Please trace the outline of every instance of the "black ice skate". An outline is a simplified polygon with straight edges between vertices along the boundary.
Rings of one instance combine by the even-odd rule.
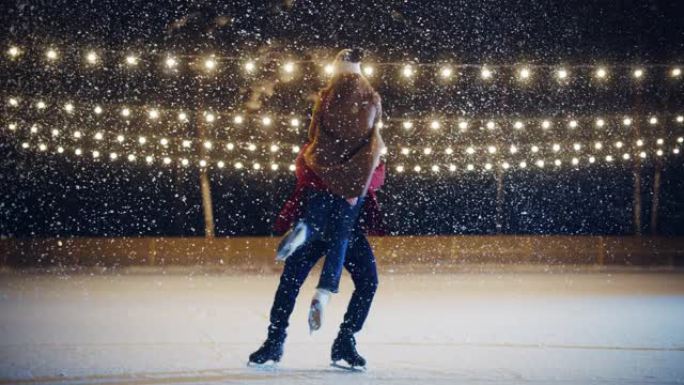
[[[294,253],[298,249],[306,243],[310,237],[310,233],[307,225],[303,222],[298,222],[295,226],[286,233],[279,245],[277,251],[276,260],[280,261],[284,261]]]
[[[331,356],[332,362],[332,366],[338,368],[357,371],[360,370],[365,370],[366,360],[357,352],[355,339],[352,334],[340,333],[334,342],[332,348]],[[337,363],[341,360],[345,361],[348,366]]]
[[[256,365],[257,366],[264,365],[271,361],[274,366],[279,362],[283,354],[284,348],[283,350],[284,341],[282,340],[271,338],[269,337],[262,345],[260,348],[249,356],[248,366]]]

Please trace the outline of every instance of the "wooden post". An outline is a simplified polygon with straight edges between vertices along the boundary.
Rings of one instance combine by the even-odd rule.
[[[633,164],[633,222],[634,234],[639,237],[642,233],[642,219],[641,215],[642,209],[641,176],[641,157],[636,153]],[[635,129],[635,141],[640,139],[640,131],[638,125]]]
[[[213,204],[211,192],[211,187],[207,167],[200,167],[199,172],[199,177],[204,223],[205,227],[204,232],[205,238],[213,238],[215,235],[215,230],[213,210]],[[200,77],[198,81],[198,89],[195,96],[196,100],[195,107],[196,105],[195,119],[198,141],[196,149],[200,159],[205,159],[207,154],[207,149],[204,145],[206,138],[206,123],[202,111],[202,78]]]
[[[657,235],[658,231],[658,214],[660,202],[660,190],[661,182],[662,162],[658,158],[655,163],[654,177],[653,182],[653,194],[651,210],[650,226],[652,235]]]
[[[503,172],[500,167],[497,167],[496,178],[497,183],[496,206],[496,216],[495,220],[496,232],[498,234],[502,233],[503,227],[503,213],[504,193]]]

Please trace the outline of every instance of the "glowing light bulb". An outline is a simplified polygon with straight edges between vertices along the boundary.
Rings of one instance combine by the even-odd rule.
[[[145,158],[146,163],[149,164],[153,163],[154,158],[152,156],[148,155]]]
[[[187,158],[183,158],[182,160],[181,158],[181,165],[184,166],[188,166],[189,164],[189,160]]]
[[[365,76],[372,76],[374,72],[374,68],[372,66],[366,65],[367,66],[363,66],[363,72]]]
[[[632,123],[632,119],[628,117],[627,117],[623,119],[623,125],[628,126],[630,126]]]
[[[325,74],[330,76],[331,75],[334,73],[334,66],[331,64],[327,64],[324,66],[324,70]]]
[[[53,61],[57,59],[58,58],[58,54],[56,50],[51,48],[46,51],[46,56],[48,60]]]
[[[184,122],[188,121],[188,117],[186,113],[181,111],[181,112],[178,113],[178,120],[182,122]]]
[[[569,123],[569,127],[572,128],[576,128],[578,126],[578,122],[575,120],[571,120]]]
[[[511,145],[509,149],[509,151],[511,154],[515,154],[519,151],[518,150],[517,146],[513,145]]]
[[[300,123],[299,119],[295,118],[293,118],[292,120],[291,118],[290,125],[293,127],[297,127],[301,124]]]
[[[405,147],[404,146],[401,150],[401,154],[404,155],[409,155],[410,153],[410,149]]]
[[[407,130],[411,129],[413,127],[413,123],[410,121],[404,121],[403,124],[403,128]]]
[[[270,151],[273,153],[275,153],[279,151],[279,147],[275,144],[272,144],[270,147]]]
[[[679,67],[676,67],[671,70],[671,76],[673,77],[677,77],[681,76],[682,71],[681,70]]]
[[[646,152],[642,151],[639,154],[640,158],[646,158],[647,155]]]
[[[452,75],[453,70],[449,67],[443,67],[440,72],[441,77],[445,79],[449,79]]]
[[[656,155],[658,156],[662,156],[663,155],[663,151],[659,149],[659,150],[656,151]]]
[[[300,151],[300,147],[298,145],[294,145],[293,147],[292,145],[292,153],[299,153]]]
[[[82,133],[79,131],[75,131],[73,134],[74,138],[79,139],[82,137]]]
[[[277,171],[279,169],[279,165],[276,163],[272,163],[270,166],[271,170],[273,171]]]
[[[289,171],[294,172],[296,170],[296,166],[294,164],[290,164],[288,167]]]
[[[680,115],[676,117],[676,122],[681,123],[683,123],[684,121],[684,116]]]
[[[673,151],[674,154],[679,154],[680,150],[679,148],[674,148]]]
[[[127,157],[128,161],[130,162],[134,162],[136,160],[136,156],[133,154],[129,154]]]
[[[600,119],[597,119],[595,124],[596,124],[597,127],[603,127],[605,125],[605,121],[603,119],[599,118]]]
[[[521,169],[525,169],[527,166],[527,162],[523,161],[522,160],[519,164],[519,166]]]
[[[603,79],[607,77],[607,71],[605,68],[601,67],[599,67],[596,71],[596,77],[600,79]]]
[[[520,130],[518,129],[522,129],[524,126],[524,125],[521,121],[517,121],[515,122],[514,123],[514,128]]]
[[[456,171],[457,167],[456,169],[456,165],[452,164],[450,164],[449,167],[449,171],[452,172]]]
[[[473,171],[474,169],[474,165],[472,164],[467,164],[466,169],[469,171]]]
[[[492,164],[490,163],[485,163],[484,167],[486,171],[487,170],[491,170],[492,168]]]
[[[226,146],[226,149],[229,151],[233,151],[235,147],[236,146],[232,143],[228,143]]]
[[[551,126],[551,122],[548,120],[544,120],[541,125],[543,129],[549,129]]]
[[[247,149],[252,152],[256,151],[257,147],[255,144],[251,143],[249,144],[248,145]]]
[[[630,159],[630,155],[628,153],[624,153],[622,156],[622,157],[624,160],[628,160]]]
[[[525,67],[519,70],[519,78],[522,80],[526,80],[530,78],[531,74],[531,72],[529,68]]]
[[[677,138],[677,142],[679,143],[683,143],[684,141],[684,137],[681,137],[681,136]]]
[[[251,73],[255,71],[256,67],[255,63],[252,61],[247,61],[244,66],[246,72]]]
[[[9,105],[13,107],[17,107],[19,104],[18,99],[11,97],[8,101]]]
[[[623,147],[624,146],[623,142],[619,141],[618,140],[615,144],[615,147],[619,149]]]
[[[121,115],[124,117],[129,117],[131,113],[130,110],[131,109],[125,108],[124,107],[121,111]]]
[[[295,68],[295,64],[292,62],[288,62],[283,65],[283,69],[286,73],[290,74],[294,72]]]
[[[22,146],[23,149],[25,149],[29,148],[29,143],[25,142],[23,142],[21,146]]]
[[[136,56],[132,55],[128,55],[125,60],[127,65],[132,66],[134,66],[138,64],[138,59]]]
[[[39,101],[36,103],[36,107],[41,110],[46,108],[47,106],[45,102],[43,101]]]
[[[573,157],[571,161],[572,165],[578,165],[579,161],[579,159],[575,157]]]
[[[642,78],[644,74],[644,70],[640,68],[638,68],[633,71],[633,77],[637,79],[638,79]]]
[[[453,149],[450,147],[449,147],[445,149],[445,153],[448,155],[452,155],[453,153]]]
[[[192,143],[191,141],[186,139],[182,141],[182,147],[185,148],[190,148]]]
[[[431,129],[436,130],[440,128],[440,122],[436,120],[435,120],[431,122],[430,127]]]
[[[414,171],[418,173],[422,170],[421,166],[417,165],[414,167]]]
[[[488,151],[491,155],[492,154],[496,153],[497,150],[495,146],[490,145],[489,147],[488,145]]]
[[[40,143],[38,147],[40,151],[46,151],[47,149],[47,145],[46,145],[42,143]]]
[[[224,168],[225,166],[225,162],[223,161],[218,161],[217,163],[217,167],[220,169]]]
[[[379,128],[380,129],[384,127],[384,125],[383,121],[378,121],[376,125],[378,129]]]
[[[117,138],[116,138],[119,143],[123,143],[125,139],[126,138],[122,135],[117,135]]]
[[[481,70],[481,74],[480,74],[482,79],[487,80],[491,78],[492,76],[492,71],[486,67],[483,67]]]
[[[411,65],[405,65],[402,70],[402,75],[407,78],[409,78],[413,76],[414,75],[414,71]]]
[[[75,154],[75,155],[79,156],[82,155],[83,152],[82,149],[78,148],[76,148],[74,152]]]
[[[612,155],[606,155],[606,157],[605,158],[607,162],[612,162],[614,160]]]
[[[428,147],[426,147],[423,152],[426,155],[430,155],[432,152],[432,148]]]
[[[559,144],[555,143],[554,145],[553,143],[552,150],[555,152],[559,152],[561,148],[561,146]]]
[[[531,151],[532,153],[536,153],[539,152],[539,147],[537,145],[533,145],[532,147],[531,145]]]
[[[144,145],[147,141],[146,137],[142,136],[141,135],[138,139],[138,141],[140,145]]]
[[[270,117],[266,116],[262,118],[262,124],[265,126],[270,126],[272,122],[272,119]]]
[[[171,164],[172,160],[170,157],[164,157],[162,161],[163,163],[163,164],[167,165]]]
[[[17,127],[16,123],[11,123],[8,125],[8,129],[11,131],[15,131]]]
[[[238,169],[242,169],[244,166],[242,162],[236,162],[234,165],[235,168]]]
[[[207,123],[212,123],[214,122],[216,118],[214,114],[209,112],[205,112],[204,116]]]
[[[72,113],[74,110],[74,105],[71,103],[66,103],[64,106],[64,110],[68,113]]]
[[[30,133],[33,134],[37,133],[38,131],[38,126],[35,124],[33,124],[30,129]]]
[[[649,119],[649,123],[652,125],[656,125],[658,123],[658,119],[656,117],[652,117]]]
[[[508,162],[504,161],[504,163],[503,161],[501,165],[502,167],[502,168],[506,170],[510,168],[510,164]]]
[[[641,139],[639,139],[636,141],[636,145],[639,147],[642,147],[644,143],[645,142]]]
[[[235,124],[239,124],[243,123],[244,119],[241,115],[236,115],[233,120]]]
[[[404,166],[400,165],[396,167],[396,171],[400,173],[404,172]]]
[[[205,168],[207,165],[207,161],[203,159],[202,158],[199,162],[199,166],[203,168]]]
[[[102,114],[103,110],[101,106],[98,105],[94,107],[93,112],[98,115]]]
[[[151,109],[148,111],[148,115],[149,119],[154,120],[158,119],[159,117],[159,111],[155,109]]]
[[[554,165],[558,167],[560,167],[562,165],[562,161],[559,159],[555,159],[554,161]]]
[[[470,155],[474,154],[475,150],[472,146],[470,146],[466,148],[466,153]]]
[[[98,56],[94,51],[90,51],[92,52],[87,53],[86,58],[87,63],[93,65],[97,64],[98,60]]]
[[[468,127],[468,122],[466,121],[460,121],[458,124],[458,126],[461,131],[465,131]]]
[[[562,68],[557,70],[557,77],[562,80],[567,79],[568,75],[569,75],[567,70]]]
[[[204,60],[204,66],[205,70],[210,71],[214,70],[216,68],[217,64],[216,60],[212,58],[208,58]]]
[[[13,58],[17,57],[21,54],[21,50],[17,47],[15,46],[13,46],[9,48],[7,52],[9,56]]]
[[[58,146],[57,148],[57,152],[59,153],[63,153],[64,152],[64,148],[62,146]]]
[[[540,159],[535,162],[535,163],[537,167],[542,168],[546,165],[545,164],[544,160]]]
[[[594,147],[595,149],[599,150],[603,148],[603,146],[601,142],[595,142]]]
[[[111,154],[110,152],[110,158],[111,160],[115,160],[118,159],[118,154],[116,152],[112,152]]]
[[[203,145],[205,149],[210,150],[213,148],[213,144],[212,142],[207,140],[207,141],[204,142]]]
[[[99,158],[100,156],[100,152],[96,150],[95,149],[92,153],[93,158]]]
[[[660,138],[659,138],[656,140],[656,144],[659,145],[663,145],[664,143],[664,139]]]
[[[177,59],[171,56],[170,56],[165,59],[165,64],[167,68],[172,69],[177,67],[178,63]]]
[[[496,126],[496,124],[492,121],[488,121],[486,124],[486,128],[489,130],[493,130]]]

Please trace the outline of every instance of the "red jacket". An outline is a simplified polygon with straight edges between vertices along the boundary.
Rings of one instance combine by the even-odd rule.
[[[284,233],[301,217],[303,206],[303,196],[305,189],[309,188],[317,190],[329,191],[327,187],[323,182],[306,164],[302,155],[306,149],[306,144],[301,150],[295,162],[296,185],[293,193],[285,203],[277,217],[274,226],[274,230],[279,233]],[[381,235],[385,233],[382,223],[380,208],[377,198],[376,191],[384,184],[385,176],[385,166],[382,162],[373,172],[368,191],[360,217],[363,221],[363,229],[368,233],[374,235]]]

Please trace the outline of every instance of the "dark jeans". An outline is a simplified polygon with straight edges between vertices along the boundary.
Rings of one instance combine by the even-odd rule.
[[[344,267],[350,274],[355,287],[339,332],[353,334],[361,330],[369,312],[378,284],[378,279],[375,258],[367,239],[358,225],[352,231],[344,263]],[[290,316],[293,310],[301,286],[313,267],[327,249],[327,245],[322,241],[315,241],[302,247],[286,260],[270,314],[269,338],[285,339]]]
[[[305,194],[304,206],[304,214],[301,220],[306,223],[311,231],[310,237],[311,241],[323,240],[327,246],[323,253],[326,257],[317,287],[334,293],[338,292],[339,284],[346,253],[349,246],[349,239],[363,203],[363,198],[359,198],[356,204],[352,207],[344,198],[327,192],[308,189]]]

